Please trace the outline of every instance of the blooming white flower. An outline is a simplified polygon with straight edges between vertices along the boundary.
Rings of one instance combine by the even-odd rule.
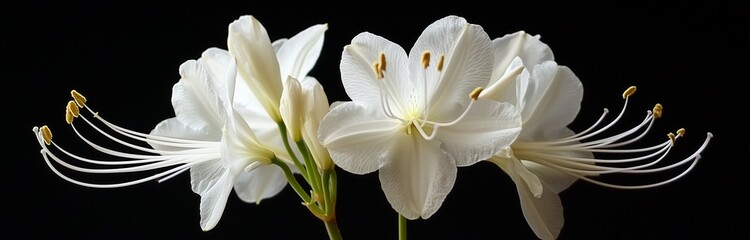
[[[68,105],[66,119],[81,139],[95,149],[116,159],[100,160],[87,158],[70,153],[51,141],[51,133],[48,127],[34,128],[45,160],[53,171],[62,178],[78,185],[96,188],[112,188],[129,186],[156,179],[163,181],[190,169],[192,190],[201,196],[200,208],[202,229],[208,231],[217,224],[233,187],[240,198],[247,202],[258,202],[262,199],[274,196],[286,185],[286,179],[279,168],[268,164],[276,157],[258,141],[245,121],[230,108],[235,71],[233,60],[227,51],[215,48],[205,50],[200,59],[187,61],[180,66],[181,80],[173,86],[172,102],[176,116],[162,121],[148,135],[121,127],[109,122],[87,105],[84,97],[75,91],[71,92],[74,98]],[[50,159],[64,167],[78,172],[103,174],[147,172],[153,175],[119,183],[96,183],[79,181],[65,175],[56,169]],[[99,133],[132,151],[124,151],[101,146],[89,140],[76,128],[73,118],[81,118]],[[88,109],[90,113],[111,131],[107,132],[79,112],[79,107]],[[94,165],[99,168],[80,167],[69,162],[75,160]],[[149,144],[152,148],[148,148],[128,140]],[[59,154],[70,159],[63,159]]]
[[[678,179],[693,168],[712,136],[710,132],[701,147],[684,159],[671,164],[656,165],[665,158],[677,139],[684,135],[684,129],[678,130],[676,135],[670,133],[669,138],[660,144],[639,148],[628,147],[646,135],[653,123],[662,113],[662,106],[657,104],[641,123],[620,133],[607,135],[609,129],[616,124],[625,112],[628,98],[634,93],[635,87],[629,88],[623,95],[625,104],[621,112],[614,120],[603,127],[599,127],[607,112],[587,130],[576,133],[567,127],[574,119],[580,110],[583,88],[579,79],[569,68],[557,65],[548,47],[535,37],[519,32],[493,41],[493,43],[514,42],[521,44],[495,44],[495,54],[509,53],[514,59],[505,67],[497,67],[493,74],[495,81],[479,97],[515,104],[522,118],[523,129],[513,144],[489,159],[507,173],[516,185],[524,215],[531,228],[540,239],[555,239],[560,232],[564,222],[562,206],[558,194],[579,179],[604,186],[625,189],[636,189],[660,186]],[[665,180],[652,183],[626,186],[603,182],[590,177],[599,175],[617,173],[640,174],[660,172],[676,168],[688,163],[693,163],[676,176]],[[522,69],[518,77],[501,77]],[[594,157],[594,154],[611,154],[612,158]],[[519,52],[512,49],[525,49]]]
[[[399,214],[409,219],[428,218],[436,212],[453,186],[458,166],[467,166],[489,157],[514,140],[520,126],[520,121],[512,105],[490,101],[477,101],[478,94],[488,82],[492,72],[493,57],[490,39],[480,26],[467,23],[465,19],[455,16],[448,16],[429,25],[420,36],[408,55],[400,46],[382,37],[365,32],[354,37],[351,43],[344,48],[340,67],[343,85],[351,100],[337,105],[322,119],[319,131],[321,141],[329,150],[333,161],[344,170],[357,174],[365,174],[378,170],[382,189],[391,205]]]

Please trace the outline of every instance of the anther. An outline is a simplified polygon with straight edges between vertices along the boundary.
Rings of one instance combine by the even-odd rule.
[[[86,98],[75,90],[71,90],[71,95],[75,101],[76,104],[80,107],[84,107],[86,103]]]
[[[662,112],[663,108],[661,104],[657,103],[653,108],[653,114],[654,118],[658,119],[659,118],[662,116]]]
[[[624,91],[622,95],[623,97],[623,99],[628,97],[635,93],[636,89],[636,87],[634,86],[632,86],[630,87]]]
[[[430,59],[431,54],[430,51],[424,51],[421,56],[421,60],[422,66],[425,70],[429,65]]]
[[[73,121],[75,117],[71,111],[67,109],[66,108],[66,112],[65,119],[67,124],[71,124]]]
[[[469,97],[473,100],[477,100],[479,96],[483,89],[482,87],[476,87],[469,95]]]
[[[379,80],[383,78],[383,74],[381,70],[380,69],[380,64],[378,62],[374,62],[373,64],[373,68],[376,78]]]
[[[686,130],[683,128],[681,128],[676,131],[677,135],[680,135],[678,136],[683,137],[685,133]]]
[[[676,137],[674,133],[670,132],[669,134],[668,132],[668,137],[669,137],[673,145],[674,143],[675,145],[676,139]]]
[[[439,59],[437,67],[437,69],[439,72],[442,71],[444,63],[444,58],[445,58],[444,54],[441,53]]]
[[[386,60],[385,55],[382,51],[379,55],[379,70],[382,76],[382,72],[386,71]]]
[[[50,145],[51,143],[52,135],[51,131],[47,125],[45,125],[40,128],[41,135],[46,145]]]

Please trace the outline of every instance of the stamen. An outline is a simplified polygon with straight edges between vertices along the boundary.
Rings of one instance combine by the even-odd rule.
[[[73,121],[75,117],[71,111],[67,109],[66,110],[66,114],[65,116],[67,125],[68,124],[72,124]]]
[[[661,118],[663,109],[663,106],[661,104],[657,103],[653,108],[653,114],[655,119]]]
[[[483,89],[482,87],[476,87],[469,95],[469,96],[472,100],[476,101],[478,98]]]
[[[69,101],[66,107],[66,110],[70,112],[74,117],[78,117],[80,114],[79,108],[78,107],[75,102],[71,100],[72,101]]]
[[[80,107],[84,107],[86,103],[86,98],[81,94],[75,90],[72,90],[71,93],[72,96],[75,101],[76,104]]]
[[[52,135],[51,131],[47,125],[44,125],[39,129],[41,133],[41,135],[46,145],[50,145],[51,143]]]
[[[382,80],[384,76],[383,77],[383,73],[380,68],[380,64],[377,62],[373,62],[373,68],[375,75],[378,80]]]
[[[681,128],[676,131],[676,132],[678,136],[684,136],[686,130],[683,128]]]
[[[634,86],[632,86],[630,87],[624,91],[622,95],[624,99],[634,94],[636,90],[636,87]]]
[[[675,134],[671,132],[667,134],[673,146],[675,144],[676,140]]]
[[[443,68],[444,64],[444,60],[445,56],[444,53],[441,53],[439,59],[437,67],[437,71],[441,72]]]
[[[381,73],[382,75],[382,72],[386,71],[386,58],[384,53],[382,52],[380,52],[379,57],[379,70]]]
[[[421,60],[422,66],[425,70],[429,65],[430,58],[431,54],[430,51],[424,51],[421,56]]]

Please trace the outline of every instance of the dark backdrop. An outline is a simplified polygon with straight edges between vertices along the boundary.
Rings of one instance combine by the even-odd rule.
[[[149,132],[158,121],[174,116],[170,103],[172,85],[178,81],[178,65],[189,59],[195,59],[208,47],[226,48],[227,25],[241,15],[252,14],[264,24],[273,39],[290,36],[316,23],[329,23],[321,58],[311,74],[321,81],[331,101],[347,99],[340,82],[338,65],[342,48],[359,32],[369,31],[385,37],[409,49],[423,29],[433,21],[450,14],[462,16],[471,22],[482,25],[492,38],[520,30],[539,35],[553,50],[558,64],[570,67],[582,80],[585,90],[581,113],[571,127],[580,131],[597,118],[604,107],[618,112],[622,104],[620,93],[630,85],[638,85],[626,123],[636,123],[656,101],[665,105],[665,114],[650,135],[649,142],[662,141],[665,133],[684,126],[689,134],[674,148],[673,160],[687,155],[700,144],[708,131],[716,136],[695,169],[677,182],[658,188],[634,191],[607,189],[580,181],[561,194],[566,222],[559,239],[677,239],[708,235],[715,239],[748,237],[744,228],[748,203],[743,119],[747,108],[743,87],[747,79],[749,20],[742,8],[712,2],[704,5],[635,3],[608,5],[548,5],[536,2],[477,4],[433,2],[416,7],[399,6],[376,2],[300,6],[291,3],[237,4],[210,2],[195,5],[180,3],[164,8],[151,5],[46,3],[34,2],[6,8],[3,46],[5,82],[3,116],[11,135],[5,134],[2,182],[5,187],[0,239],[23,239],[47,236],[71,239],[302,239],[326,239],[324,226],[307,211],[290,188],[258,205],[245,204],[232,194],[217,228],[203,233],[199,226],[199,196],[191,192],[187,173],[163,183],[150,182],[122,189],[93,189],[76,186],[57,177],[45,165],[31,130],[34,125],[50,124],[58,142],[76,142],[63,120],[64,108],[72,88],[81,92],[110,120],[138,131]],[[459,170],[457,183],[441,208],[431,219],[408,222],[410,239],[535,239],[521,213],[515,188],[509,178],[491,164],[481,163]],[[355,175],[339,170],[338,219],[345,239],[397,239],[396,217],[381,192],[376,174]]]

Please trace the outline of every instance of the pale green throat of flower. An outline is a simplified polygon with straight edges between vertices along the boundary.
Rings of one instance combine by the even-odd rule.
[[[404,128],[405,134],[411,135],[414,128],[425,140],[430,140],[434,139],[438,131],[439,127],[444,127],[454,125],[464,118],[471,109],[483,89],[482,87],[475,88],[469,95],[471,100],[468,105],[458,117],[449,122],[438,122],[429,120],[429,110],[430,102],[427,91],[428,78],[424,77],[424,83],[422,99],[416,99],[412,96],[409,106],[404,106],[401,101],[397,101],[395,95],[399,93],[390,85],[384,82],[389,80],[386,67],[387,63],[385,55],[382,51],[379,55],[378,60],[373,62],[372,66],[378,83],[382,92],[380,93],[382,110],[387,117],[400,121]],[[441,53],[438,59],[438,63],[432,69],[430,63],[431,51],[424,51],[421,56],[421,63],[423,71],[428,71],[435,70],[438,74],[437,80],[442,72],[445,60],[445,55]],[[403,111],[395,112],[392,108],[396,108]],[[418,101],[422,101],[420,106]]]

